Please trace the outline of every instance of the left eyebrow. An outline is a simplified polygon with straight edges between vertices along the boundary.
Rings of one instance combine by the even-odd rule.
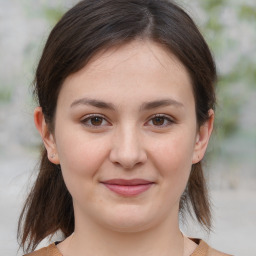
[[[149,110],[161,107],[170,106],[172,105],[179,108],[184,107],[184,105],[180,102],[177,101],[173,99],[161,99],[163,100],[158,100],[150,102],[146,102],[141,105],[140,110],[141,111]]]
[[[71,108],[78,105],[89,105],[99,108],[106,109],[115,110],[114,105],[111,103],[109,103],[102,101],[94,99],[86,98],[80,98],[82,99],[75,100],[70,106]]]

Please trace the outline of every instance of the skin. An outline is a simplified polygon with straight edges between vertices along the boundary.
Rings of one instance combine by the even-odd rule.
[[[175,56],[158,44],[150,41],[133,41],[133,42],[99,53],[80,71],[69,76],[64,82],[59,94],[56,111],[54,133],[49,132],[40,107],[35,109],[34,117],[36,126],[42,136],[50,161],[61,166],[65,183],[73,198],[75,217],[75,231],[72,239],[68,238],[57,246],[63,255],[81,255],[86,251],[90,255],[183,255],[183,238],[179,229],[179,200],[186,186],[192,165],[203,158],[212,131],[214,115],[212,110],[209,110],[209,119],[202,127],[197,127],[194,98],[190,78],[186,69]],[[115,178],[122,179],[145,179],[154,182],[150,189],[136,196],[128,197],[117,195],[99,182]],[[111,109],[91,105],[91,99],[111,104]],[[148,102],[168,100],[168,104],[157,106],[145,107]],[[154,115],[161,115],[158,119]]]

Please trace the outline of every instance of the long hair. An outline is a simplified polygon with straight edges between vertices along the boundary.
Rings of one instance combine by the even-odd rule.
[[[193,87],[196,109],[196,115],[198,127],[208,120],[208,109],[214,109],[215,101],[214,85],[216,80],[216,71],[215,64],[210,51],[203,37],[189,15],[173,2],[166,0],[84,0],[77,4],[64,15],[52,30],[47,41],[37,68],[34,83],[34,93],[42,110],[47,124],[50,130],[54,132],[54,119],[58,95],[64,80],[71,74],[76,72],[83,68],[93,56],[100,51],[115,46],[127,43],[138,38],[160,43],[180,60],[189,72]],[[74,214],[71,196],[65,186],[60,167],[53,164],[48,160],[45,147],[43,148],[38,176],[28,196],[20,216],[18,231],[21,245],[25,251],[34,250],[38,243],[48,236],[53,234],[57,231],[61,231],[66,238],[74,231]],[[180,201],[180,213],[191,208],[200,224],[209,230],[211,226],[211,213],[206,184],[203,173],[201,162],[193,165],[186,189]]]

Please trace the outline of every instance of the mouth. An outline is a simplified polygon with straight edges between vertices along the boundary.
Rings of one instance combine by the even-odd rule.
[[[142,179],[134,179],[130,180],[120,179],[111,179],[113,180],[108,180],[101,182],[104,185],[110,190],[115,193],[120,195],[129,197],[138,195],[148,190],[151,186],[155,184],[155,182],[150,181]]]

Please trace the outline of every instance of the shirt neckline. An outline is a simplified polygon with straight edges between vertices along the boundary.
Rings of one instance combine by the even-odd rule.
[[[205,253],[209,247],[206,242],[205,243],[202,239],[192,238],[188,238],[190,239],[196,243],[198,245],[194,251],[191,255],[191,256],[204,255],[206,255],[201,253]],[[57,246],[61,241],[56,241],[58,242],[55,242],[50,245],[50,249],[52,249],[52,252],[54,256],[63,256],[59,250]]]

